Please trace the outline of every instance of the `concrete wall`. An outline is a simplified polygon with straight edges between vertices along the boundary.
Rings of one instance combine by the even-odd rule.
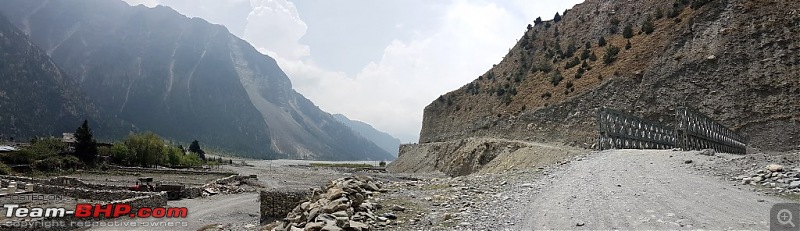
[[[259,196],[260,204],[260,221],[262,224],[285,218],[288,213],[292,211],[295,207],[308,200],[312,194],[310,190],[297,190],[283,189],[279,190],[266,191],[261,191]]]

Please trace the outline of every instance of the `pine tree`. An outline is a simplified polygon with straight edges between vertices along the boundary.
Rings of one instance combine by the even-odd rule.
[[[601,47],[605,46],[606,44],[606,40],[604,39],[605,38],[601,36],[598,41],[598,46]]]
[[[206,160],[205,153],[200,147],[199,142],[200,141],[195,140],[190,144],[189,149],[189,151],[197,154],[201,159],[205,161]]]
[[[542,21],[541,17],[537,17],[534,22],[534,25],[538,25],[542,23]]]
[[[85,119],[81,126],[76,129],[75,136],[76,141],[75,148],[75,155],[83,162],[88,165],[93,165],[96,159],[97,153],[97,149],[96,142],[93,138],[92,130],[89,128],[88,121]]]
[[[628,24],[627,23],[623,30],[623,37],[627,39],[632,38],[633,36],[633,32],[632,25]]]
[[[557,12],[554,17],[553,21],[555,22],[553,23],[558,23],[562,19],[558,12]]]

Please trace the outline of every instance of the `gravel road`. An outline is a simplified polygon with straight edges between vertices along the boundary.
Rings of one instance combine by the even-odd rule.
[[[186,207],[189,212],[186,218],[133,218],[122,217],[118,219],[121,222],[136,222],[138,226],[134,227],[117,226],[113,227],[94,227],[90,230],[197,230],[205,225],[214,224],[228,224],[227,229],[239,230],[250,229],[255,229],[259,222],[258,193],[249,193],[220,195],[204,198],[186,199],[174,201],[169,201],[169,207]],[[157,224],[160,222],[174,222],[169,225]]]
[[[751,186],[739,186],[732,182],[698,172],[686,160],[703,163],[726,157],[702,156],[690,152],[627,150],[610,150],[589,155],[580,161],[573,161],[541,179],[542,189],[532,196],[521,212],[525,219],[514,230],[547,229],[750,229],[769,229],[769,209],[775,203],[788,202],[781,198],[765,196],[753,191]]]

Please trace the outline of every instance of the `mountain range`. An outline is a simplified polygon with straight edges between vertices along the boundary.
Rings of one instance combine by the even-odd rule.
[[[164,137],[181,142],[196,140],[211,148],[256,158],[295,158],[329,160],[389,160],[393,156],[320,109],[305,97],[293,90],[289,79],[272,58],[260,53],[247,42],[233,35],[223,26],[211,24],[201,18],[188,18],[167,7],[130,6],[121,1],[87,0],[43,1],[12,0],[0,2],[0,12],[26,37],[30,45],[40,48],[39,61],[55,64],[51,72],[63,86],[55,90],[76,99],[72,94],[83,95],[88,102],[76,105],[87,105],[87,114],[95,107],[99,116],[118,131],[152,131]],[[22,127],[12,131],[29,130],[33,133],[50,133],[64,129],[56,122],[46,126],[41,132]],[[41,112],[11,111],[14,115],[5,118],[18,118]],[[31,104],[72,105],[67,103],[47,102],[32,97]],[[66,114],[78,118],[82,111]],[[28,81],[21,76],[13,81]],[[97,129],[96,133],[103,133],[104,129]],[[65,110],[52,106],[53,110]]]

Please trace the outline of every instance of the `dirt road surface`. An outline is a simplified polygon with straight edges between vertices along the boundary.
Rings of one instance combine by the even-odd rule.
[[[542,190],[533,195],[522,214],[526,219],[514,230],[549,229],[640,229],[769,229],[769,210],[774,203],[789,202],[781,198],[762,195],[751,190],[751,186],[742,186],[696,171],[685,160],[691,160],[697,164],[726,158],[701,156],[688,152],[626,150],[612,150],[590,155],[580,161],[574,161],[542,179]]]
[[[168,203],[170,207],[186,207],[189,212],[187,218],[130,218],[124,217],[117,219],[121,222],[137,222],[137,226],[94,227],[90,230],[197,230],[205,225],[214,224],[231,224],[231,229],[243,230],[250,229],[255,229],[259,222],[259,202],[257,193],[243,193],[239,194],[217,195],[211,197],[170,201]],[[172,224],[166,225],[159,222],[173,222]]]

